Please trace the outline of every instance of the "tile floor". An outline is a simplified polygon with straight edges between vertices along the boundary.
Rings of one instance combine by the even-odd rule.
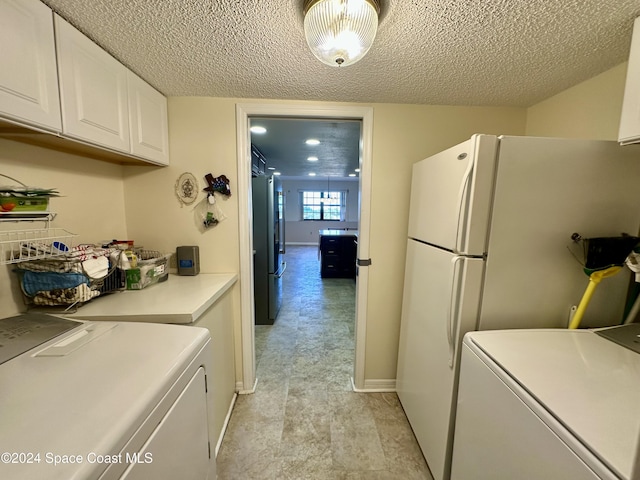
[[[355,283],[352,279],[320,279],[317,247],[290,246],[286,254],[287,270],[283,278],[283,305],[274,326],[256,326],[256,354],[258,385],[255,394],[239,395],[217,458],[218,480],[300,479],[391,480],[432,479],[396,395],[392,393],[356,393],[351,390],[354,349]]]

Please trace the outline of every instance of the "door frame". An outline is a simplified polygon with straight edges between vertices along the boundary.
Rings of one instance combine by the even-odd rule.
[[[369,259],[370,214],[373,116],[373,107],[290,104],[260,103],[237,103],[236,108],[236,121],[237,143],[239,240],[240,260],[240,292],[241,310],[242,380],[238,386],[238,392],[242,394],[254,392],[257,383],[255,359],[254,319],[253,270],[251,179],[251,158],[249,128],[249,117],[256,116],[293,117],[327,119],[353,119],[362,121],[360,172],[360,191],[358,259]],[[355,391],[364,389],[368,279],[368,268],[362,265],[358,270],[356,297],[355,343],[354,371],[352,381]]]

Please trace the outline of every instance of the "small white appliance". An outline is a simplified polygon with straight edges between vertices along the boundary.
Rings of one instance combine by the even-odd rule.
[[[0,383],[2,390],[0,397],[0,478],[19,480],[43,479],[54,480],[116,479],[201,480],[216,478],[207,420],[210,395],[207,373],[212,371],[211,341],[208,330],[195,327],[147,323],[79,322],[53,316],[31,313],[0,320]]]
[[[435,480],[449,479],[461,342],[464,334],[469,331],[520,328],[567,327],[572,307],[578,304],[588,281],[576,254],[569,249],[572,233],[578,233],[587,238],[637,233],[640,222],[640,190],[637,185],[640,174],[640,150],[635,146],[621,147],[616,142],[508,136],[475,135],[469,140],[415,164],[413,170],[397,378],[398,395]],[[593,327],[620,324],[629,278],[620,274],[603,282],[594,296],[582,324]]]
[[[640,354],[611,341],[591,330],[548,329],[472,332],[465,336],[462,349],[461,369],[451,475],[452,480],[485,480],[508,479],[531,480],[638,480],[640,471],[635,470],[640,424],[638,409],[640,402]],[[640,325],[633,325],[635,340]],[[611,330],[627,329],[626,325]]]

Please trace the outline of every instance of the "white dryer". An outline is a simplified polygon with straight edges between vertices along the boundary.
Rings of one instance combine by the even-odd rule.
[[[212,372],[211,340],[208,330],[202,328],[148,323],[80,322],[43,314],[25,314],[0,321],[0,465],[0,479],[127,479],[215,479],[215,459],[212,454],[208,419],[211,390],[206,372]]]

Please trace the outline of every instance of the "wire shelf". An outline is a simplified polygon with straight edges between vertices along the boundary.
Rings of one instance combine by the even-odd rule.
[[[73,246],[74,239],[77,235],[60,228],[49,228],[45,229],[17,230],[5,232],[0,232],[0,264],[4,265],[39,259],[47,259],[61,256],[68,252]]]
[[[4,212],[0,213],[0,222],[50,222],[56,217],[56,213],[51,212],[47,211],[40,212],[36,211],[23,211],[17,212],[11,211],[13,212]]]

